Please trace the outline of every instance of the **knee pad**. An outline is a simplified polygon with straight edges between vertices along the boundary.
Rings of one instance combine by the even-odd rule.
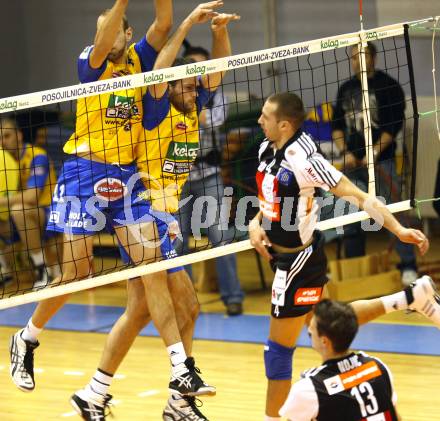
[[[265,363],[266,377],[271,380],[290,380],[292,377],[292,367],[293,363],[292,360],[295,347],[289,348],[272,341],[268,340],[264,349],[264,359]]]

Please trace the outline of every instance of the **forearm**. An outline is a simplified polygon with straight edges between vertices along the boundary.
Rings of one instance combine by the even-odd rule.
[[[116,0],[115,4],[104,18],[96,34],[94,44],[95,52],[105,57],[111,50],[115,42],[122,23],[122,20],[128,5],[128,0]]]
[[[168,41],[163,48],[160,53],[155,63],[154,70],[166,68],[171,67],[173,63],[177,56],[183,42],[183,41],[192,27],[192,23],[189,19],[185,19],[173,35]]]
[[[173,24],[173,4],[172,0],[155,0],[155,8],[156,18],[153,24],[156,30],[163,32],[168,32],[171,28]]]
[[[217,29],[213,29],[212,32],[213,41],[212,48],[212,58],[215,59],[230,56],[232,51],[231,46],[228,30],[226,26]],[[215,90],[220,84],[226,72],[219,72],[207,76],[207,87],[211,90]]]
[[[156,17],[153,23],[148,30],[146,36],[147,41],[156,51],[160,51],[166,43],[168,36],[173,24],[173,7],[172,0],[155,0],[155,11]]]
[[[373,147],[374,151],[374,156],[376,157],[384,150],[389,146],[390,146],[393,141],[393,136],[389,133],[384,131],[381,134],[378,141]]]

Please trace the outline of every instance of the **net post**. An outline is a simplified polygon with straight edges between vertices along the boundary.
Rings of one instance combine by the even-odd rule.
[[[410,81],[411,100],[413,111],[414,126],[413,131],[413,143],[412,154],[413,158],[411,176],[410,199],[411,208],[415,208],[415,192],[416,182],[417,164],[418,142],[419,118],[417,99],[415,85],[414,72],[410,44],[409,33],[408,28],[409,28],[408,24],[404,24],[404,36],[407,59],[408,69]]]
[[[370,107],[368,85],[368,77],[366,65],[365,52],[367,45],[366,36],[366,32],[360,32],[360,43],[358,44],[360,59],[361,85],[362,93],[362,108],[364,127],[364,135],[366,150],[366,154],[368,173],[368,193],[371,195],[376,196],[375,174],[374,167],[374,159],[372,135]]]

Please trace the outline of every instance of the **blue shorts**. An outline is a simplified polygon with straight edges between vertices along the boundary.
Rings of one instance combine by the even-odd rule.
[[[168,225],[154,215],[149,201],[140,196],[147,191],[137,172],[136,164],[124,165],[113,165],[76,157],[66,161],[63,166],[54,190],[47,230],[76,235],[91,235],[116,226],[124,226],[149,222],[156,222],[161,240],[161,251],[164,258],[171,258],[177,255],[168,236]],[[129,259],[125,249],[121,254],[124,262],[128,263]]]

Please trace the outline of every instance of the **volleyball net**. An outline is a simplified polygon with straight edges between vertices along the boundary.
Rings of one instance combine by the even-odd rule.
[[[116,282],[253,248],[247,239],[248,222],[258,211],[257,187],[254,179],[258,163],[258,148],[264,136],[257,122],[264,101],[271,93],[290,91],[302,98],[307,116],[303,127],[315,140],[324,156],[362,189],[382,197],[393,213],[411,210],[415,197],[418,115],[409,33],[409,27],[431,22],[431,18],[422,21],[392,25],[161,70],[0,99],[1,137],[0,176],[0,309]],[[128,162],[106,159],[105,154],[91,163],[77,147],[87,165],[76,169],[78,189],[88,183],[94,187],[89,201],[94,217],[85,217],[76,197],[66,197],[60,173],[65,181],[70,177],[65,164],[73,156],[62,152],[67,139],[80,144],[78,123],[80,106],[83,120],[91,119],[92,112],[109,120],[131,118],[143,103],[131,100],[133,90],[139,89],[144,95],[147,86],[220,72],[227,72],[217,93],[206,106],[198,128],[198,145],[184,126],[184,136],[161,139],[160,133],[146,141],[142,164],[134,163],[133,180],[122,179],[125,172],[133,168]],[[130,196],[140,183],[147,191],[137,199],[164,205],[153,206],[156,219],[177,237],[174,246],[181,256],[140,265],[141,258],[121,259],[121,248],[128,254],[141,242],[162,244],[167,234],[154,238],[128,231],[123,240],[119,228],[108,222],[108,214],[98,209],[110,210],[120,201]],[[369,219],[367,214],[327,194],[321,195],[322,212],[319,227],[322,231]],[[116,157],[135,149],[143,130],[141,121],[127,128],[131,133],[133,144],[125,145],[126,151],[117,151]],[[68,279],[58,276],[67,259],[69,264],[88,265],[87,273],[78,269],[78,275]],[[162,176],[172,181],[189,170],[189,176],[181,192],[164,187]],[[90,230],[80,238],[86,248],[81,252],[67,252],[66,247],[79,237],[77,229],[83,228],[88,223]],[[106,161],[113,170],[100,179],[94,179],[94,169],[103,166]],[[87,126],[81,128],[85,137],[99,139],[103,124],[93,134]],[[179,233],[170,228],[170,211],[181,227]],[[54,201],[63,203],[69,219],[54,208]],[[134,226],[144,223],[131,211],[130,224]],[[41,263],[49,280],[41,284]],[[99,107],[88,107],[90,97],[98,100]],[[372,62],[381,78],[371,78]],[[111,98],[104,108],[100,100],[104,94]],[[162,174],[158,178],[150,168],[161,167]],[[46,231],[48,224],[56,225],[59,229]],[[383,131],[389,133],[388,137],[380,136]]]

